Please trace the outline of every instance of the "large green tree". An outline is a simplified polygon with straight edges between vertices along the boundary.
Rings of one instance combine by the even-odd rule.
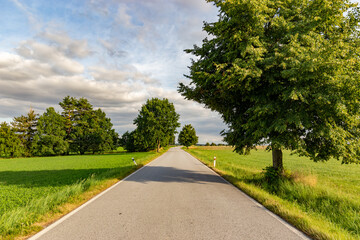
[[[35,155],[45,156],[58,155],[64,154],[68,152],[69,144],[65,139],[66,135],[66,129],[65,125],[66,123],[66,119],[56,112],[53,107],[49,107],[39,118],[37,124],[37,133],[34,139],[37,143],[36,146]]]
[[[36,141],[34,141],[34,138],[37,132],[37,124],[38,116],[33,109],[29,109],[31,110],[25,115],[21,115],[20,117],[14,117],[12,124],[15,132],[21,141],[21,143],[24,149],[25,155],[26,156],[32,156],[36,147]]]
[[[320,1],[306,0],[208,0],[219,8],[219,18],[217,22],[204,24],[204,30],[212,37],[204,39],[202,45],[185,51],[196,56],[191,65],[188,77],[192,80],[190,85],[180,84],[179,91],[188,99],[192,99],[221,114],[224,121],[229,126],[229,130],[223,133],[228,143],[235,146],[235,150],[241,154],[247,153],[257,145],[267,143],[273,154],[273,166],[278,169],[282,169],[282,149],[289,149],[318,161],[328,160],[333,157],[345,163],[355,162],[359,163],[359,114],[360,86],[359,9],[346,0],[324,0]]]
[[[178,141],[180,144],[186,146],[187,148],[192,145],[196,144],[198,141],[198,137],[196,136],[196,132],[192,125],[190,124],[188,124],[183,127],[179,134]]]
[[[98,109],[93,112],[94,114],[89,125],[91,126],[92,130],[90,134],[89,148],[93,153],[98,152],[102,152],[113,150],[116,148],[118,140],[118,135],[113,128],[113,124],[111,123],[111,119],[106,117],[106,114],[100,109]]]
[[[63,109],[62,115],[65,120],[66,140],[70,143],[70,151],[82,154],[86,152],[102,152],[114,149],[117,141],[118,135],[112,128],[113,126],[110,119],[106,117],[106,114],[100,109],[94,111],[92,104],[85,98],[81,98],[77,99],[73,97],[67,96],[59,104]]]
[[[4,122],[0,124],[0,157],[18,157],[23,155],[24,151],[21,141],[18,136],[13,129],[8,123]]]
[[[134,144],[142,148],[141,150],[147,151],[153,149],[157,149],[159,152],[160,147],[167,146],[172,138],[176,132],[176,128],[180,126],[179,121],[179,114],[176,113],[174,105],[167,100],[169,99],[164,99],[152,98],[145,103],[142,107],[137,118],[133,121],[137,128],[134,133]]]

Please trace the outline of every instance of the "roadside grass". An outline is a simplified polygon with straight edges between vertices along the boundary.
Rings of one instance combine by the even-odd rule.
[[[252,151],[250,155],[241,155],[234,153],[232,147],[193,147],[186,150],[207,165],[212,168],[233,184],[238,187],[272,211],[288,221],[314,239],[360,239],[360,165],[342,165],[339,161],[333,160],[324,163],[320,162],[316,163],[306,158],[293,155],[288,151],[284,151],[284,166],[286,170],[286,178],[276,182],[269,183],[265,180],[263,168],[272,164],[271,152],[267,152],[263,149]],[[216,155],[216,168],[213,167],[213,159]]]
[[[0,159],[0,239],[12,239],[31,234],[42,229],[43,225],[54,220],[87,200],[162,154],[154,152],[132,153],[120,152],[122,153],[111,153],[99,155],[68,156],[10,159]],[[70,209],[64,208],[66,204],[74,205]],[[131,157],[134,157],[138,165],[134,165]],[[44,222],[40,225],[38,222]]]

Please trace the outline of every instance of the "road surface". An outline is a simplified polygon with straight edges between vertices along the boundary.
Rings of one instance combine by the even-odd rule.
[[[220,177],[189,154],[179,148],[172,148],[166,153],[102,194],[43,230],[30,239],[47,239],[51,240],[62,239],[70,240],[91,239],[152,239],[156,240],[165,239],[179,239],[183,240],[200,239],[257,239],[287,239],[307,239],[304,235],[273,215],[260,205]]]

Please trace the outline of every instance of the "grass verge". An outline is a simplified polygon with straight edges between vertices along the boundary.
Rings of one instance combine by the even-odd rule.
[[[277,214],[314,239],[360,239],[360,165],[343,165],[339,162],[332,160],[326,163],[315,163],[306,158],[293,155],[286,151],[284,153],[284,162],[287,177],[279,181],[270,183],[265,178],[263,170],[266,166],[271,165],[271,153],[261,150],[251,152],[251,155],[243,156],[232,152],[232,148],[226,147],[194,147],[186,150],[205,164],[217,172],[230,182],[258,201],[271,211]],[[213,156],[217,157],[216,168],[213,167]]]
[[[147,153],[116,153],[101,155],[69,156],[59,157],[28,158],[24,159],[0,159],[0,239],[23,239],[41,230],[47,225],[51,223],[117,182],[157,157],[167,150],[167,148],[160,153],[151,152]],[[134,165],[131,159],[133,156],[136,160],[137,166]]]

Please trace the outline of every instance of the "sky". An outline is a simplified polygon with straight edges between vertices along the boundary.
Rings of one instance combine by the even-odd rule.
[[[183,74],[188,74],[192,56],[183,51],[195,45],[199,45],[207,35],[202,31],[203,21],[212,22],[217,20],[218,10],[212,4],[202,0],[63,0],[59,1],[37,0],[0,0],[0,122],[11,122],[14,117],[26,114],[31,108],[41,115],[50,106],[61,112],[59,104],[65,96],[86,97],[95,108],[101,108],[112,120],[115,129],[120,134],[134,129],[133,121],[146,100],[153,98],[167,98],[174,104],[176,111],[180,116],[181,125],[192,124],[196,130],[200,143],[212,142],[219,143],[223,141],[220,132],[227,127],[218,114],[195,102],[186,100],[177,92],[178,82],[191,83]]]
[[[146,100],[154,97],[167,98],[174,104],[176,112],[180,114],[180,125],[192,124],[196,130],[200,143],[213,142],[218,143],[222,142],[221,131],[226,128],[220,116],[201,105],[183,98],[177,91],[179,82],[190,83],[184,74],[188,74],[192,56],[183,51],[196,44],[201,45],[201,41],[206,37],[206,33],[202,31],[203,21],[216,22],[218,11],[213,5],[202,0],[80,0],[76,1],[20,0],[0,0],[0,122],[11,122],[14,117],[26,114],[31,108],[41,115],[50,106],[61,112],[58,103],[67,95],[87,98],[95,108],[101,108],[112,120],[115,129],[120,134],[134,129],[133,121]]]

